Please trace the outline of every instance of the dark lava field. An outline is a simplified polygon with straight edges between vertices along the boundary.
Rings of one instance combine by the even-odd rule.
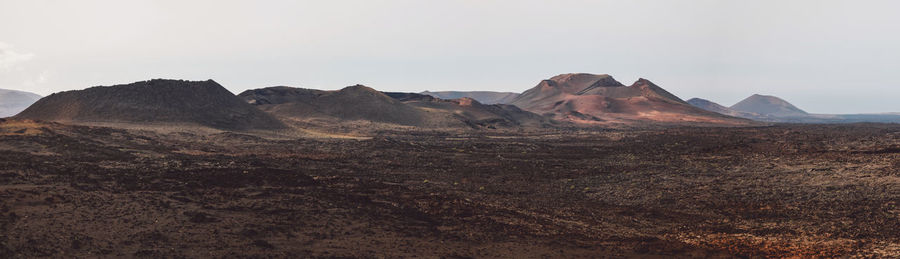
[[[0,121],[0,258],[62,257],[221,257],[338,258],[342,257],[427,258],[760,257],[900,257],[900,125],[876,124],[819,125],[783,125],[743,128],[675,128],[636,130],[550,130],[543,132],[486,131],[380,131],[362,139],[292,138],[236,133],[173,133],[68,125],[20,120]]]

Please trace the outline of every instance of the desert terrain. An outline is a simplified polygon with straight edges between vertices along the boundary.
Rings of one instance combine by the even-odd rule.
[[[356,134],[293,135],[218,130],[169,132],[131,127],[79,126],[22,119],[1,119],[0,134],[0,258],[57,257],[309,257],[544,258],[641,257],[900,257],[900,124],[857,124],[823,125],[778,124],[747,127],[676,127],[609,129],[562,128],[523,130],[387,128]]]
[[[0,1],[0,258],[629,258],[900,258],[900,38],[900,1],[667,1],[546,1],[411,1],[407,0],[283,1]]]

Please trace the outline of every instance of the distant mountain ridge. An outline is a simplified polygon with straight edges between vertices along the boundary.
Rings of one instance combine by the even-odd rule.
[[[302,121],[321,119],[334,121],[336,123],[351,121],[367,121],[430,128],[457,127],[476,128],[540,126],[543,121],[542,117],[509,105],[485,105],[471,98],[463,98],[447,100],[427,95],[412,93],[384,93],[362,85],[355,85],[335,91],[328,91],[287,87],[273,87],[249,90],[238,95],[248,102],[273,115],[287,120]]]
[[[900,123],[900,114],[896,113],[864,114],[811,114],[778,97],[766,95],[755,94],[730,107],[725,107],[714,102],[698,98],[694,98],[688,101],[693,106],[710,111],[732,116],[767,122],[796,123],[850,123],[865,122],[888,123]]]
[[[520,95],[519,93],[507,92],[479,91],[426,91],[419,93],[421,94],[433,96],[442,99],[448,99],[471,98],[483,104],[507,104]]]
[[[56,93],[38,100],[26,108],[21,108],[40,96],[18,91],[0,90],[0,113],[9,107],[19,107],[20,113],[14,109],[7,114],[19,113],[13,118],[45,120],[80,124],[119,123],[142,125],[195,125],[227,130],[284,129],[290,127],[282,120],[305,120],[326,119],[330,124],[351,121],[365,121],[426,128],[453,128],[542,127],[568,125],[636,125],[669,124],[692,125],[758,125],[753,120],[767,122],[812,123],[879,122],[900,123],[900,113],[834,115],[830,114],[811,114],[776,96],[754,94],[729,108],[705,99],[695,98],[685,101],[648,80],[640,78],[628,87],[606,74],[576,73],[555,76],[520,94],[482,91],[466,92],[384,93],[360,84],[333,91],[329,91],[282,86],[248,90],[236,96],[214,81],[193,81],[158,79],[121,85],[92,87],[86,89]],[[510,104],[484,104],[474,97],[487,99]],[[433,96],[475,96],[446,99]]]
[[[0,89],[0,118],[7,117],[15,115],[24,110],[29,106],[41,98],[41,96],[33,93],[21,91],[13,90]]]
[[[78,90],[56,93],[41,99],[19,114],[14,117],[18,118],[80,123],[125,123],[143,125],[157,124],[161,123],[203,126],[228,130],[279,129],[287,127],[280,121],[248,104],[214,81],[193,81],[158,79],[127,84],[110,86],[101,86]]]

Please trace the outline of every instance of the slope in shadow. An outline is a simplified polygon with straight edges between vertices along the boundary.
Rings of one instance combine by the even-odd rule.
[[[456,99],[446,99],[436,98],[430,95],[426,95],[413,93],[386,93],[387,95],[397,99],[407,104],[421,109],[430,113],[430,117],[434,123],[439,123],[448,124],[447,121],[464,123],[467,127],[478,128],[487,127],[487,128],[510,127],[542,127],[554,124],[553,121],[534,113],[522,110],[513,105],[501,104],[483,104],[472,98],[465,97]],[[447,118],[442,121],[438,118]]]
[[[121,123],[144,124],[183,124],[189,126],[202,126],[230,130],[269,129],[281,129],[287,127],[278,120],[248,104],[212,80],[202,81],[194,81],[155,79],[130,84],[110,86],[99,86],[86,89],[56,93],[41,99],[21,113],[16,118],[79,123]]]
[[[426,115],[423,111],[407,105],[371,88],[360,85],[355,85],[336,91],[328,91],[288,87],[272,87],[245,91],[238,95],[248,103],[256,105],[261,109],[274,115],[280,117],[299,119],[320,118],[332,118],[340,120],[365,120],[369,121],[414,126],[422,125]]]
[[[361,85],[355,85],[336,91],[330,91],[285,87],[272,87],[245,91],[239,95],[248,103],[256,105],[261,109],[278,117],[307,122],[318,119],[324,119],[338,122],[357,121],[366,121],[429,128],[483,128],[539,126],[545,121],[541,116],[522,110],[510,105],[484,105],[470,98],[445,100],[426,95],[411,93],[383,93]]]

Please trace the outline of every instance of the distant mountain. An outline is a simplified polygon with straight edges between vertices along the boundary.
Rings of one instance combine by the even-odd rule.
[[[562,74],[541,82],[535,87],[524,92],[510,103],[528,111],[551,116],[556,119],[578,123],[595,124],[608,124],[675,123],[689,123],[743,125],[750,123],[750,121],[707,111],[693,106],[646,79],[639,79],[630,86],[625,86],[608,75],[581,74]]]
[[[100,86],[79,90],[56,93],[41,99],[21,113],[16,118],[69,122],[82,124],[99,123],[122,123],[144,125],[174,125],[201,126],[231,130],[268,129],[279,129],[287,127],[280,121],[248,104],[214,81],[190,81],[155,79],[130,84],[110,86]]]
[[[705,99],[697,98],[693,98],[687,101],[687,103],[699,108],[709,111],[719,113],[725,115],[756,120],[768,121],[771,116],[748,112],[739,111],[723,106],[719,104]]]
[[[800,123],[852,123],[865,122],[888,123],[900,123],[900,114],[894,113],[868,114],[810,114],[796,107],[783,99],[774,96],[754,95],[747,98],[731,107],[725,107],[713,102],[704,99],[694,98],[687,102],[694,106],[706,110],[726,115],[767,122]],[[757,111],[755,112],[749,112],[746,110]],[[734,109],[736,107],[744,110]]]
[[[24,110],[29,106],[41,98],[41,96],[33,93],[25,92],[21,91],[0,89],[0,118],[12,116]]]
[[[793,117],[810,115],[808,113],[798,108],[786,101],[780,98],[773,96],[755,94],[747,98],[730,107],[732,109],[738,111],[769,115],[779,117]]]
[[[507,104],[520,95],[519,93],[505,92],[477,91],[436,91],[438,92],[425,91],[420,94],[428,95],[442,99],[448,99],[471,98],[483,104]]]
[[[252,104],[269,113],[286,120],[305,122],[317,120],[328,120],[338,123],[353,121],[365,121],[431,128],[485,128],[531,126],[538,126],[546,120],[540,116],[522,110],[510,105],[484,105],[470,98],[446,100],[427,95],[411,93],[383,93],[368,87],[357,85],[334,91],[330,91],[285,87],[274,87],[250,90],[239,94],[246,102]]]
[[[813,117],[825,122],[836,123],[852,123],[865,122],[888,123],[900,123],[900,114],[896,113],[884,113],[882,114],[853,114],[831,115],[814,114]]]

